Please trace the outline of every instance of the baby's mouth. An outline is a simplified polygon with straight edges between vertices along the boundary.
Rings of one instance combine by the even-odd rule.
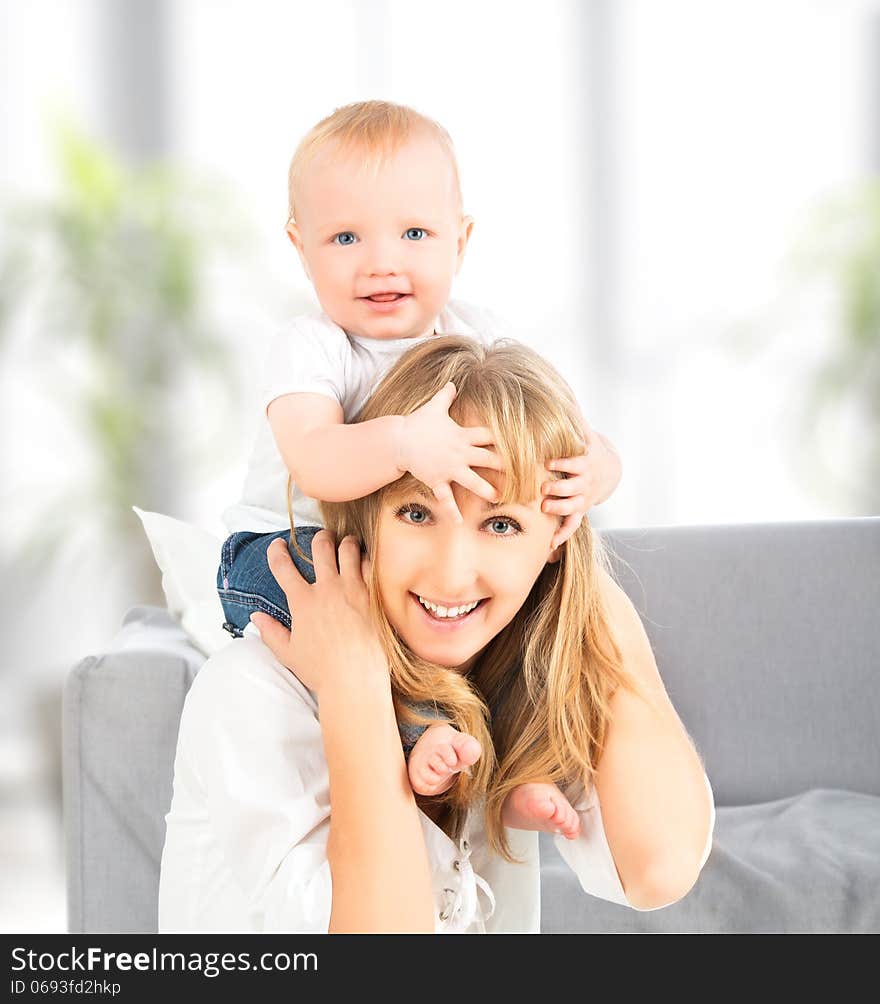
[[[364,298],[376,302],[389,302],[403,298],[410,294],[396,293],[383,293],[379,294],[375,294]]]

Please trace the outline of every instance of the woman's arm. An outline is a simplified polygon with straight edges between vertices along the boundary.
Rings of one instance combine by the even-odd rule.
[[[330,692],[319,699],[320,721],[330,778],[331,816],[327,851],[333,886],[330,932],[434,932],[430,868],[416,805],[409,782],[389,688],[365,686]]]
[[[305,686],[316,694],[330,789],[330,824],[327,853],[332,879],[331,933],[428,932],[434,931],[431,872],[415,799],[408,782],[402,747],[394,713],[387,661],[373,625],[363,573],[367,563],[354,536],[345,537],[339,547],[339,571],[333,535],[322,529],[311,542],[317,582],[309,586],[297,571],[284,544],[276,540],[267,551],[269,566],[287,596],[295,620],[292,632],[265,614],[252,617],[265,643],[282,665],[290,668]]]
[[[705,780],[704,767],[665,690],[648,639],[635,608],[622,590],[604,570],[601,575],[603,597],[615,639],[622,653],[624,669],[639,680],[655,697],[656,709],[621,686],[610,700],[614,720],[609,725],[606,747],[597,768],[595,783],[606,834],[628,901],[639,908],[654,908],[680,899],[691,889],[699,874],[711,824],[712,804]]]

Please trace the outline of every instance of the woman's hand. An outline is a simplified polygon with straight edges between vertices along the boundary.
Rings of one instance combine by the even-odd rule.
[[[339,568],[337,572],[335,540],[330,531],[322,530],[313,537],[312,552],[316,581],[313,585],[305,581],[292,561],[283,538],[274,540],[267,551],[269,567],[287,597],[292,623],[291,632],[268,614],[254,613],[251,617],[263,641],[281,663],[296,674],[304,685],[320,697],[333,689],[371,681],[388,686],[389,678],[387,660],[372,619],[366,582],[370,572],[369,558],[361,555],[359,540],[353,535],[345,536],[339,547]]]

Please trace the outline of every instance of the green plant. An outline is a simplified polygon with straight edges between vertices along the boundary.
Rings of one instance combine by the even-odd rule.
[[[765,373],[779,373],[780,395],[766,435],[784,438],[788,463],[810,493],[838,515],[880,514],[880,180],[871,179],[845,192],[823,199],[809,213],[783,263],[779,289],[769,308],[756,317],[736,323],[725,339],[728,350],[740,363],[758,361]]]
[[[26,314],[27,343],[33,362],[64,402],[63,412],[89,446],[93,464],[75,486],[63,485],[36,521],[43,552],[55,548],[74,520],[93,519],[115,540],[141,536],[130,505],[168,509],[179,474],[180,446],[186,431],[174,425],[193,383],[211,381],[232,397],[238,392],[228,344],[208,317],[203,290],[204,275],[219,253],[242,248],[242,226],[233,219],[229,192],[165,164],[130,166],[67,124],[52,132],[60,185],[51,199],[20,201],[5,210],[0,260],[0,350],[8,346],[19,320]]]
[[[807,442],[819,457],[825,455],[824,470],[843,490],[855,514],[880,514],[880,179],[871,179],[854,189],[821,205],[794,254],[795,269],[802,280],[827,294],[832,308],[833,334],[811,368],[800,414]],[[836,469],[832,454],[845,454],[851,471],[844,473]]]

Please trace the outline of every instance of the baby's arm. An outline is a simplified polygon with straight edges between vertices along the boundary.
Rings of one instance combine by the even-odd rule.
[[[552,546],[557,548],[575,533],[589,509],[605,501],[615,490],[621,478],[622,468],[620,457],[612,442],[597,430],[593,430],[581,415],[584,438],[584,452],[577,456],[555,459],[547,464],[547,470],[566,473],[563,480],[552,479],[542,484],[542,494],[546,496],[542,504],[542,512],[563,517],[558,531],[553,535]]]
[[[275,440],[288,471],[304,494],[327,502],[345,501],[365,496],[399,478],[407,470],[431,489],[442,507],[447,508],[454,519],[462,521],[450,487],[453,480],[487,500],[496,499],[496,488],[474,471],[475,467],[501,469],[500,457],[487,447],[491,442],[491,431],[482,427],[461,427],[447,414],[457,389],[449,382],[424,405],[406,416],[384,416],[364,422],[344,424],[344,412],[336,400],[322,394],[300,392],[282,395],[269,404],[267,415]]]
[[[622,473],[622,466],[619,452],[611,441],[598,430],[593,429],[594,434],[604,449],[603,461],[604,469],[603,475],[599,479],[599,484],[596,497],[592,504],[597,505],[607,500],[616,489],[621,479]]]
[[[277,398],[270,403],[267,414],[272,432],[287,469],[304,495],[330,502],[345,501],[366,496],[400,477],[402,472],[398,466],[399,441],[403,416],[384,416],[364,422],[345,425],[343,408],[331,396],[315,393],[290,393]]]

